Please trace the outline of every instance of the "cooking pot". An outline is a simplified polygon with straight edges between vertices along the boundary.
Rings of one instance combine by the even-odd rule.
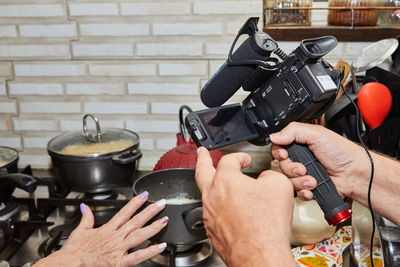
[[[0,146],[0,202],[4,203],[8,201],[16,187],[18,187],[28,192],[33,192],[36,188],[36,180],[32,177],[25,174],[17,173],[18,169],[19,154],[15,149],[8,147]]]
[[[149,239],[156,243],[166,242],[170,246],[174,246],[177,252],[184,251],[196,244],[204,242],[207,238],[202,216],[201,194],[196,184],[195,177],[195,169],[176,168],[178,169],[167,169],[153,172],[141,177],[134,182],[133,189],[134,196],[146,191],[149,191],[149,197],[145,205],[146,206],[161,199],[167,199],[167,204],[165,209],[155,216],[150,223],[165,216],[169,216],[169,222],[167,226],[156,235]]]
[[[79,131],[62,134],[50,140],[47,145],[47,150],[51,158],[56,175],[62,186],[73,191],[95,193],[107,191],[116,187],[127,186],[132,184],[133,177],[142,154],[139,149],[139,136],[134,132],[124,129],[107,129],[101,132],[99,120],[93,114],[86,114],[83,118],[83,133]],[[87,129],[87,118],[91,118],[95,121],[96,128],[95,135]]]

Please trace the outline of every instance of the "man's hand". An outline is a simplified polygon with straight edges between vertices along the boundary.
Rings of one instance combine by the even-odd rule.
[[[217,169],[214,168],[209,152],[204,148],[199,148],[196,170],[196,180],[202,194],[203,208],[203,214],[206,230],[211,243],[224,261],[229,266],[286,266],[295,266],[290,249],[290,229],[293,211],[293,189],[291,184],[285,176],[279,173],[271,171],[266,171],[260,174],[258,178],[254,179],[242,173],[241,169],[248,167],[251,163],[251,157],[244,153],[235,153],[224,156],[219,163]]]

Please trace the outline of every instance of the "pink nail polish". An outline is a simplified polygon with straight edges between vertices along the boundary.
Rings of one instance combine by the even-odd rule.
[[[149,195],[150,194],[146,191],[145,191],[141,193],[140,196],[142,199],[146,199]]]
[[[160,223],[163,224],[167,223],[169,219],[166,215],[165,217],[164,217],[160,219]]]
[[[80,210],[82,214],[84,214],[86,210],[86,205],[83,203],[81,203],[80,206]]]
[[[165,249],[167,247],[167,243],[165,242],[160,244],[159,243],[158,248],[163,249]]]

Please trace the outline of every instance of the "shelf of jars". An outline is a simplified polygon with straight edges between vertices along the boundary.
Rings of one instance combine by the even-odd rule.
[[[329,0],[329,7],[311,7],[311,0],[284,0],[287,2],[282,2],[279,0],[264,0],[264,31],[277,41],[295,41],[327,35],[333,35],[340,41],[377,41],[383,39],[400,37],[400,0],[385,0],[381,6],[376,6],[368,5],[368,3],[376,3],[372,1],[356,0],[351,2],[351,6],[346,6],[347,0]],[[327,11],[327,25],[312,25],[311,18],[311,12],[325,10]],[[359,2],[359,5],[355,4]]]

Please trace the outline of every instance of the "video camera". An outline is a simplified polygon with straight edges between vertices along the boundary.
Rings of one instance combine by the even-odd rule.
[[[210,150],[246,140],[256,145],[265,145],[270,143],[269,135],[282,129],[292,121],[307,121],[317,117],[326,111],[335,99],[341,80],[341,72],[333,68],[321,58],[332,50],[337,44],[336,38],[332,36],[303,40],[300,45],[291,53],[287,55],[279,49],[278,45],[268,34],[257,29],[258,18],[253,18],[248,19],[239,31],[231,47],[227,60],[207,83],[201,91],[201,100],[209,109],[192,112],[188,114],[185,120],[185,125],[197,146],[203,146]],[[318,183],[317,188],[313,191],[314,197],[320,205],[325,214],[326,220],[331,224],[336,225],[350,218],[351,212],[348,204],[343,201],[326,171],[316,159],[306,145],[294,143],[286,147],[292,160],[301,162],[306,166],[308,174],[314,176]],[[250,93],[243,102],[229,105],[221,106],[241,87]],[[244,34],[250,35],[233,53],[234,48],[239,37]],[[271,57],[272,52],[277,57]]]

